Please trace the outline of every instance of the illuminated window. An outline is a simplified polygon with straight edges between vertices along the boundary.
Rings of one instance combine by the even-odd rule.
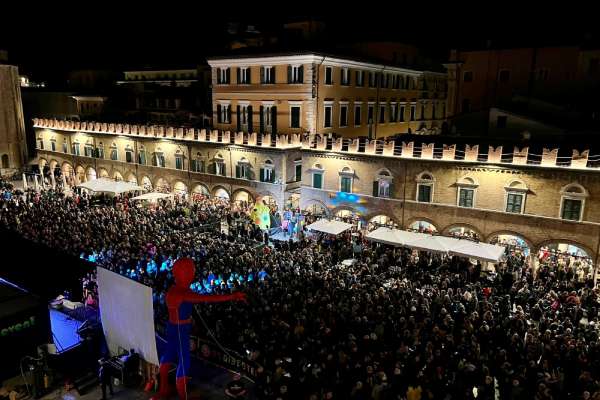
[[[392,184],[393,178],[390,172],[386,169],[381,169],[378,173],[374,182],[373,183],[373,196],[378,197],[389,198],[392,192]]]

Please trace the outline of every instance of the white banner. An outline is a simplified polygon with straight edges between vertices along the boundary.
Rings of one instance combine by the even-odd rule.
[[[117,355],[120,351],[134,349],[144,360],[155,365],[159,364],[156,346],[153,305],[152,292],[151,288],[118,274],[102,268],[97,268],[97,277],[100,311],[104,334],[110,351],[112,355]]]

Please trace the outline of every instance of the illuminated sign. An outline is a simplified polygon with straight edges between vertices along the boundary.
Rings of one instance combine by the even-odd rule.
[[[34,326],[36,322],[34,316],[33,316],[28,319],[24,321],[4,328],[0,330],[0,337],[5,337],[10,335],[14,333],[17,333]]]

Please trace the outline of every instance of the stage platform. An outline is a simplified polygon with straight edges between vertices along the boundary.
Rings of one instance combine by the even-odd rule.
[[[286,242],[290,240],[290,237],[288,234],[280,230],[279,229],[276,233],[272,234],[269,236],[271,241],[284,241]],[[297,242],[298,240],[297,236],[292,236],[294,237],[291,237],[294,242]]]
[[[61,353],[76,346],[82,342],[82,341],[77,331],[82,324],[82,322],[73,318],[59,310],[49,308],[51,328],[53,339],[57,352]]]

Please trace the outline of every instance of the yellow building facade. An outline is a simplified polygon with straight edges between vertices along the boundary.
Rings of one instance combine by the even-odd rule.
[[[266,133],[329,133],[344,137],[360,137],[381,138],[402,133],[434,134],[440,132],[446,119],[446,96],[447,86],[446,73],[413,70],[312,53],[291,55],[276,55],[256,57],[234,57],[212,58],[207,61],[212,69],[213,111],[213,126],[220,130]]]

